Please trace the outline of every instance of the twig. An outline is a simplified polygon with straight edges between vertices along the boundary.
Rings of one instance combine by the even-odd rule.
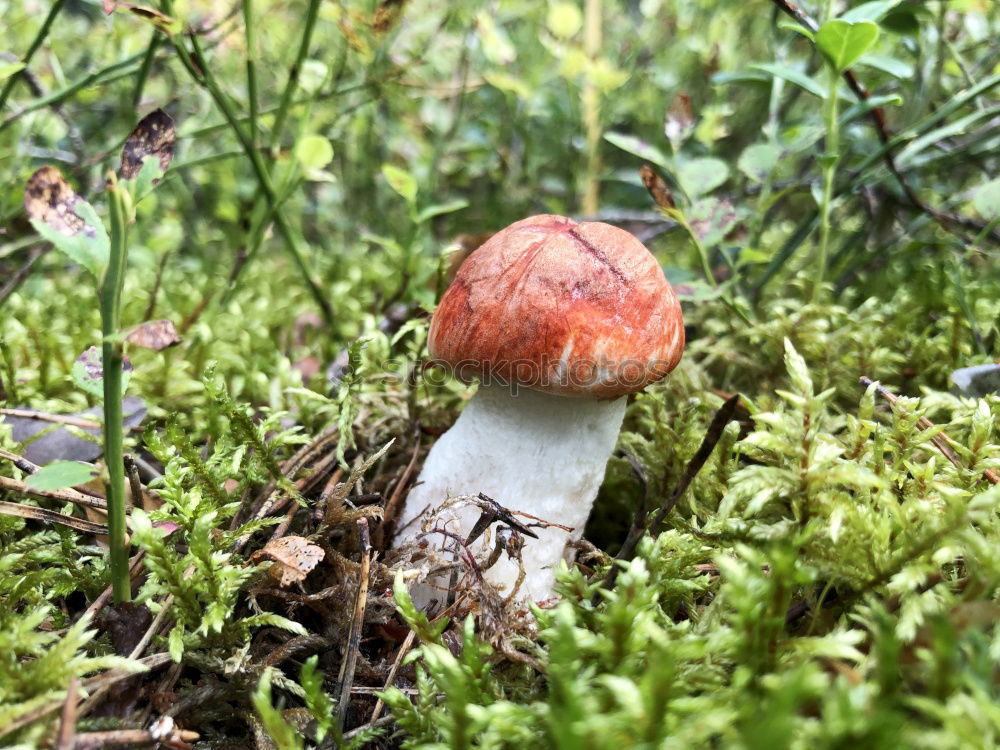
[[[178,743],[189,743],[198,740],[200,736],[196,731],[174,728],[170,733],[163,735],[154,735],[151,730],[143,729],[126,729],[89,732],[78,735],[72,750],[99,750],[105,747],[117,745],[135,745],[178,746]]]
[[[79,427],[83,429],[100,429],[102,425],[98,422],[82,418],[72,415],[62,415],[46,413],[28,409],[6,408],[0,408],[0,415],[45,421]]]
[[[145,632],[140,640],[128,655],[129,659],[138,659],[141,655],[163,623],[174,600],[172,593],[166,597],[162,604],[162,608]],[[93,692],[82,705],[79,712],[81,717],[86,715],[98,705],[110,687],[110,685],[103,685]],[[191,575],[189,570],[185,575]]]
[[[51,249],[51,245],[37,246],[32,249],[26,262],[12,274],[7,282],[0,290],[0,306],[2,306],[9,296],[24,282],[31,270],[35,262]]]
[[[143,497],[141,481],[138,472],[138,467],[134,457],[130,454],[124,455],[124,464],[128,479],[131,498],[131,502],[127,505],[134,506],[137,504],[141,506]]]
[[[33,474],[37,472],[40,467],[27,459],[23,457],[8,451],[0,449],[0,458],[7,460],[13,463],[18,469],[26,474]]]
[[[949,224],[971,229],[982,230],[985,225],[968,217],[943,212],[925,202],[908,183],[905,176],[896,163],[890,145],[892,138],[888,131],[884,112],[881,107],[873,107],[867,113],[884,148],[883,161],[896,180],[912,205],[929,216],[940,225],[947,229]],[[771,0],[780,10],[814,33],[819,29],[819,25],[792,0]],[[843,74],[843,78],[853,93],[862,101],[867,101],[872,95],[849,68]]]
[[[325,517],[325,509],[330,499],[335,493],[336,487],[345,474],[345,470],[339,466],[328,478],[317,500],[313,513],[313,520],[317,523],[321,523]]]
[[[416,637],[416,632],[410,629],[397,654],[384,686],[383,691],[388,689],[392,686],[399,668],[405,656],[412,647]],[[369,723],[375,722],[378,718],[384,706],[383,700],[379,698],[376,703],[375,707],[370,718]]]
[[[620,569],[618,562],[630,560],[634,554],[640,540],[646,532],[659,526],[674,507],[708,459],[719,441],[727,424],[732,420],[739,402],[739,393],[728,398],[714,416],[698,449],[689,461],[676,487],[651,520],[647,522],[645,513],[638,515],[634,521],[627,537],[604,579],[602,588],[609,589],[613,586]]]
[[[27,486],[24,482],[0,476],[0,489],[16,492],[25,495],[44,497],[94,508],[103,512],[107,512],[107,505],[104,500],[86,495],[71,489],[49,490],[38,489]]]
[[[398,513],[403,497],[403,491],[407,486],[418,459],[420,451],[420,427],[418,423],[414,425],[415,441],[413,452],[404,472],[384,507],[383,519],[375,535],[375,545],[377,549],[384,549],[387,542],[387,530],[391,530],[395,523],[395,518]]]
[[[92,617],[105,606],[112,596],[112,589],[110,584],[91,604],[84,613],[82,617]],[[142,561],[145,555],[145,550],[141,550],[130,560],[130,577],[134,580],[138,573]]]
[[[41,521],[45,523],[53,523],[63,525],[85,533],[100,535],[107,535],[107,527],[102,525],[38,507],[18,504],[4,501],[0,501],[0,515],[12,516]]]
[[[293,638],[271,651],[267,655],[261,662],[262,667],[276,666],[295,656],[299,656],[305,653],[314,653],[330,647],[331,641],[325,637],[315,634],[308,634]]]
[[[942,432],[932,437],[931,441],[956,468],[962,469],[966,468],[950,446],[952,440]],[[860,384],[866,388],[870,387],[874,383],[877,394],[887,400],[890,404],[901,412],[904,412],[898,405],[898,397],[878,383],[863,375],[859,380]],[[983,473],[984,478],[990,483],[995,485],[1000,483],[1000,475],[994,469],[986,469]],[[918,418],[917,425],[919,429],[924,430],[932,429],[936,426],[928,419],[922,416]]]
[[[74,674],[70,679],[54,746],[55,750],[73,750],[76,737],[77,703],[78,697],[78,677]]]
[[[357,521],[358,526],[361,555],[361,567],[359,573],[359,584],[355,601],[352,621],[339,676],[340,688],[337,708],[339,729],[343,731],[350,702],[350,695],[356,667],[367,601],[371,560],[371,548],[367,518],[362,518]]]
[[[26,713],[16,718],[0,728],[0,739],[54,712],[64,705],[64,699],[58,699]],[[88,692],[104,686],[110,686],[135,676],[134,672],[122,670],[114,670],[91,678],[85,681],[84,688]],[[151,671],[171,662],[169,653],[161,652],[139,660],[139,664]]]
[[[343,735],[344,740],[350,740],[357,736],[363,732],[372,729],[381,727],[391,723],[395,719],[391,714],[382,718],[359,727],[348,732]]]

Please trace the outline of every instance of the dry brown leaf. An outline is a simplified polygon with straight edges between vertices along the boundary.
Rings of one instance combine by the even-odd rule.
[[[159,159],[161,171],[165,173],[174,155],[176,136],[173,120],[161,109],[157,109],[142,119],[126,140],[122,151],[120,173],[123,179],[131,179],[137,175],[142,168],[144,157],[152,155]]]
[[[179,32],[182,28],[180,23],[174,18],[154,9],[125,2],[116,2],[112,0],[103,0],[103,11],[108,15],[121,8],[150,23],[156,28],[170,35]]]
[[[304,580],[307,575],[325,556],[324,549],[300,536],[287,536],[268,543],[261,549],[252,554],[250,558],[251,562],[258,563],[265,560],[271,560],[275,563],[268,571],[270,576],[278,582],[281,587],[286,587],[294,583]]]
[[[669,185],[666,182],[655,170],[650,164],[643,164],[640,168],[640,176],[645,187],[658,206],[662,209],[671,209],[676,207]]]
[[[139,325],[132,329],[126,336],[126,341],[140,347],[156,351],[160,351],[178,344],[181,340],[172,321],[168,320],[153,320]]]
[[[401,15],[405,4],[405,0],[382,0],[374,14],[372,22],[372,29],[377,33],[384,33],[392,27]]]
[[[689,96],[683,93],[677,93],[673,99],[669,108],[665,114],[664,121],[664,134],[670,142],[675,153],[679,150],[680,146],[694,131],[695,123],[691,105],[691,100]]]
[[[88,226],[84,220],[75,213],[75,207],[80,198],[66,181],[59,170],[50,166],[45,166],[36,171],[29,179],[25,187],[24,207],[28,217],[42,222],[65,236],[74,236],[82,230],[89,236],[94,236],[94,229]]]

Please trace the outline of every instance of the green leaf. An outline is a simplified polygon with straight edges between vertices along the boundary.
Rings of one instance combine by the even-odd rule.
[[[847,11],[840,16],[840,20],[848,22],[868,21],[875,22],[879,21],[899,4],[902,0],[873,0],[870,2],[863,3]]]
[[[738,160],[738,168],[750,179],[756,182],[763,182],[775,167],[782,152],[777,145],[766,143],[752,144],[743,151]]]
[[[795,32],[805,37],[811,41],[815,41],[815,36],[812,30],[801,24],[787,19],[783,19],[778,22],[778,28]]]
[[[133,204],[137,204],[144,198],[149,195],[164,175],[160,160],[157,156],[151,154],[144,157],[142,165],[137,175],[131,180],[124,181],[131,191]]]
[[[905,80],[910,79],[914,73],[913,67],[907,63],[894,57],[885,55],[867,54],[858,62],[860,64],[872,67],[887,73],[897,78]]]
[[[605,140],[617,147],[627,152],[668,170],[673,168],[672,162],[661,150],[636,136],[611,131],[604,135]]]
[[[426,207],[417,214],[417,222],[424,222],[433,217],[461,210],[469,206],[469,201],[462,199],[458,199],[442,204],[434,204]]]
[[[273,673],[273,668],[269,667],[264,670],[257,687],[252,696],[252,702],[267,734],[279,750],[300,750],[302,743],[298,733],[284,718],[280,710],[273,705],[271,685]]]
[[[549,7],[546,22],[547,27],[552,34],[561,39],[568,39],[574,36],[582,26],[582,15],[576,4],[568,2],[554,2]]]
[[[184,645],[183,640],[184,628],[182,624],[177,624],[171,630],[168,636],[168,651],[172,660],[176,663],[180,663],[182,657],[184,652]]]
[[[690,199],[707,193],[724,183],[728,179],[729,173],[728,166],[721,160],[710,157],[705,157],[685,161],[677,171],[678,182]]]
[[[296,144],[294,150],[295,157],[306,171],[321,169],[327,165],[333,159],[334,151],[332,145],[328,139],[319,135],[308,135],[299,140]]]
[[[73,364],[71,371],[74,382],[83,390],[103,400],[103,365],[101,352],[96,346],[92,346],[82,353]],[[122,394],[126,391],[132,370],[132,366],[128,358],[124,357],[122,377]]]
[[[992,221],[1000,216],[1000,178],[996,178],[978,187],[973,197],[973,207],[982,217],[988,221]]]
[[[494,20],[494,15],[487,11],[483,10],[476,15],[476,25],[482,51],[489,62],[499,66],[510,65],[517,57],[517,50],[502,27],[497,26]]]
[[[816,39],[817,46],[826,56],[838,73],[846,70],[864,54],[877,40],[879,33],[878,26],[871,21],[861,21],[853,22],[837,19],[826,22],[817,32]]]
[[[502,91],[506,91],[512,93],[519,99],[525,100],[530,98],[532,94],[532,89],[520,78],[498,70],[494,70],[483,73],[483,78],[492,86]]]
[[[0,64],[0,82],[15,74],[26,67],[23,62],[10,62]]]
[[[777,63],[760,63],[749,66],[753,69],[759,70],[781,79],[786,80],[799,86],[808,92],[822,99],[826,97],[826,93],[820,83],[796,69],[789,66]]]
[[[382,167],[382,172],[390,186],[410,204],[414,203],[416,198],[418,189],[417,182],[414,176],[407,171],[390,164],[384,164]]]
[[[97,471],[92,465],[75,461],[55,461],[43,467],[36,473],[27,478],[26,485],[36,490],[56,490],[87,483],[97,476]]]

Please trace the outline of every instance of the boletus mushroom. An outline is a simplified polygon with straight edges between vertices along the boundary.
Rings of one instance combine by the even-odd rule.
[[[494,235],[464,261],[433,315],[428,342],[430,357],[466,382],[479,379],[479,387],[453,426],[433,446],[400,516],[395,546],[421,539],[448,555],[454,554],[457,539],[465,540],[482,513],[473,503],[453,503],[452,498],[482,493],[508,509],[572,529],[534,526],[526,517],[519,518],[538,538],[524,537],[520,553],[525,575],[518,591],[513,591],[520,571],[517,559],[504,553],[482,576],[502,593],[538,601],[550,598],[560,559],[573,560],[569,543],[580,539],[623,420],[627,396],[666,376],[680,361],[685,341],[680,305],[658,262],[637,238],[620,228],[599,222],[580,222],[557,215],[539,215],[519,221]],[[486,559],[497,537],[483,534],[467,548],[478,558]],[[415,597],[426,605],[432,597],[425,592]]]

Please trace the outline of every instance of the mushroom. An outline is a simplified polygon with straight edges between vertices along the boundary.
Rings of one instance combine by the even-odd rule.
[[[559,560],[572,561],[571,543],[580,539],[623,420],[628,395],[667,375],[681,359],[685,338],[679,303],[659,264],[638,239],[622,229],[600,222],[577,222],[558,215],[540,215],[518,221],[493,236],[465,260],[432,317],[428,343],[430,356],[464,381],[479,380],[479,387],[452,427],[434,444],[401,513],[395,547],[422,540],[453,556],[457,539],[466,540],[482,512],[475,504],[451,499],[482,493],[513,512],[531,515],[519,518],[538,538],[524,538],[521,556],[525,577],[515,592],[520,567],[515,557],[503,554],[482,576],[502,593],[537,601],[551,598]],[[484,533],[468,549],[483,560],[494,546]],[[431,585],[414,597],[426,607],[435,589]],[[559,526],[534,525],[531,516]]]

